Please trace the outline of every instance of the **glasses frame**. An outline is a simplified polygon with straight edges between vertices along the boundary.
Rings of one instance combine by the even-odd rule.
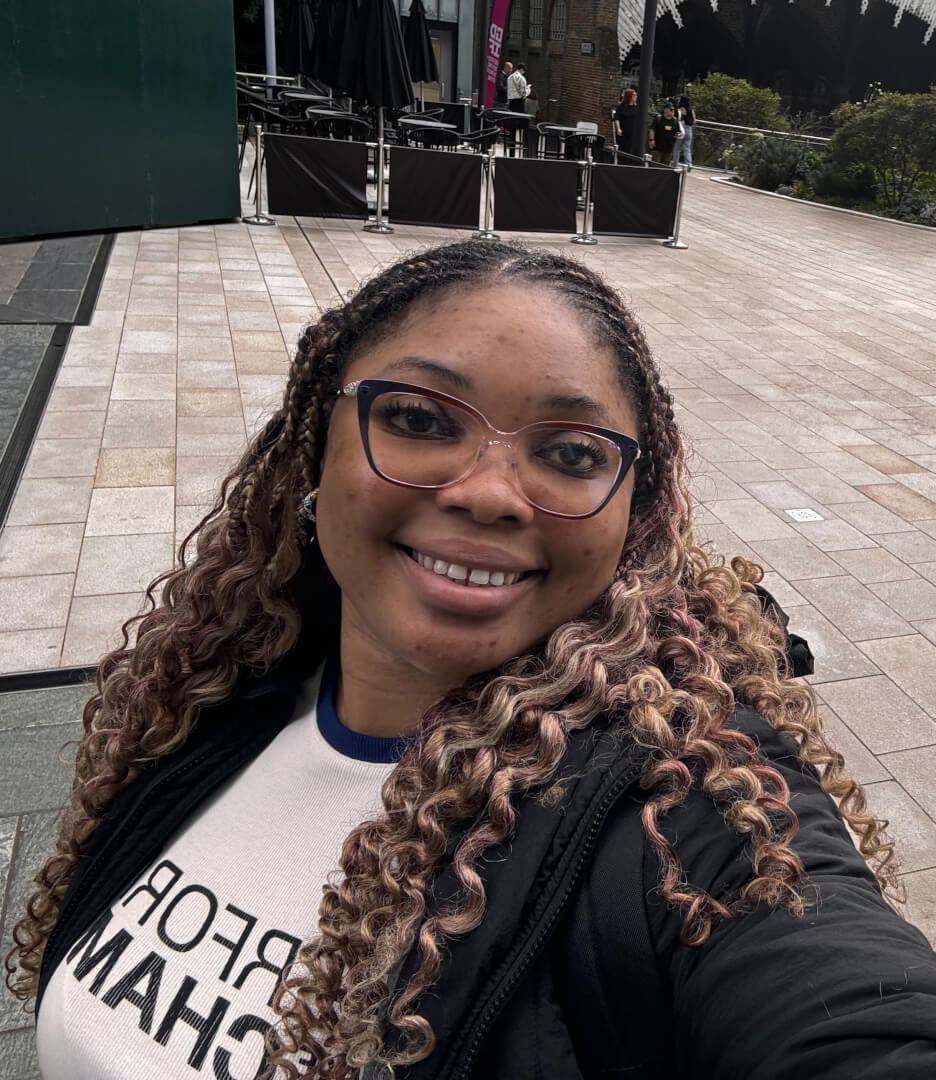
[[[515,438],[531,429],[544,428],[580,431],[600,437],[616,445],[621,456],[617,474],[606,496],[596,508],[584,514],[569,514],[550,509],[535,502],[527,495],[517,475],[517,489],[529,505],[551,516],[567,519],[585,519],[594,516],[604,509],[619,489],[627,474],[641,456],[640,445],[632,437],[614,430],[586,423],[559,420],[534,422],[514,431],[502,431],[493,426],[480,410],[454,396],[415,384],[381,379],[364,379],[348,383],[338,391],[337,398],[347,397],[356,399],[360,434],[368,463],[375,474],[387,482],[403,487],[424,490],[439,490],[462,482],[474,471],[486,450],[494,444],[513,448],[512,443],[504,441],[504,437]],[[414,484],[388,476],[378,468],[373,458],[369,437],[369,419],[372,405],[378,396],[388,392],[396,392],[417,394],[460,408],[478,420],[494,438],[490,438],[480,447],[481,452],[460,476],[444,484]],[[516,462],[512,469],[517,473]]]

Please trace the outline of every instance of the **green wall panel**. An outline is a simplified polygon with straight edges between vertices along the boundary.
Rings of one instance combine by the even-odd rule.
[[[237,217],[240,212],[236,159],[233,14],[231,0],[0,0],[0,92],[4,121],[0,137],[0,238],[147,225],[167,225]]]

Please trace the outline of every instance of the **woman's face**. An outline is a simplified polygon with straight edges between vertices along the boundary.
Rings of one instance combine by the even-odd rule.
[[[358,654],[372,655],[376,664],[413,669],[453,685],[525,652],[560,624],[579,615],[611,584],[626,534],[633,486],[633,469],[607,505],[592,518],[568,519],[553,517],[531,506],[522,495],[506,448],[491,446],[468,477],[442,489],[402,488],[377,476],[366,461],[354,398],[340,398],[333,410],[316,514],[317,538],[327,565],[342,590],[342,641],[353,636]],[[381,378],[414,384],[458,397],[482,412],[496,429],[509,432],[541,420],[575,421],[610,428],[637,438],[637,415],[618,382],[612,351],[596,344],[580,319],[551,289],[535,286],[505,284],[452,290],[412,307],[401,328],[356,350],[343,381]],[[415,561],[413,554],[492,573],[525,573],[515,584],[473,586],[439,574]]]

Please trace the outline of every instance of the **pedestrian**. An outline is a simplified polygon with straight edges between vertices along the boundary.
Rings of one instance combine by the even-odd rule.
[[[622,94],[614,115],[615,137],[618,151],[630,155],[634,153],[634,141],[637,128],[637,93],[633,88],[627,88]]]
[[[693,130],[695,122],[695,115],[688,96],[684,95],[679,98],[677,114],[683,134],[683,139],[677,139],[674,145],[672,162],[674,166],[678,165],[681,159],[688,167],[689,172],[692,168],[692,148]]]
[[[525,103],[532,91],[532,85],[528,83],[525,77],[526,68],[524,64],[518,63],[507,81],[507,96],[508,108],[512,111],[521,113],[525,111]]]
[[[929,1080],[936,1074],[936,958],[922,934],[888,907],[880,888],[892,882],[891,848],[823,735],[813,690],[790,677],[783,624],[755,588],[762,571],[742,558],[727,566],[695,545],[683,438],[636,315],[594,271],[550,251],[472,241],[418,252],[385,270],[303,332],[279,408],[250,443],[197,531],[197,550],[149,589],[149,611],[131,621],[136,640],[103,658],[85,715],[70,806],[15,933],[8,980],[22,997],[38,994],[38,1061],[45,1080],[102,1080],[199,1075],[378,1080],[395,1068],[409,1080],[596,1080],[600,1077]]]
[[[496,83],[495,106],[506,107],[507,101],[507,85],[508,79],[513,71],[513,65],[510,61],[506,61],[497,76]]]
[[[667,102],[664,106],[661,114],[656,117],[651,126],[649,134],[649,149],[655,161],[667,164],[671,163],[676,141],[681,135],[678,119],[672,102]]]

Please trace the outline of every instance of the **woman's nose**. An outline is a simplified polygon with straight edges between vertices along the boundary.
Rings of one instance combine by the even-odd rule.
[[[507,443],[491,440],[480,452],[471,471],[461,481],[436,491],[436,504],[445,509],[464,509],[480,524],[492,524],[499,520],[509,519],[525,525],[532,521],[535,511],[522,492],[513,462],[513,448]]]

